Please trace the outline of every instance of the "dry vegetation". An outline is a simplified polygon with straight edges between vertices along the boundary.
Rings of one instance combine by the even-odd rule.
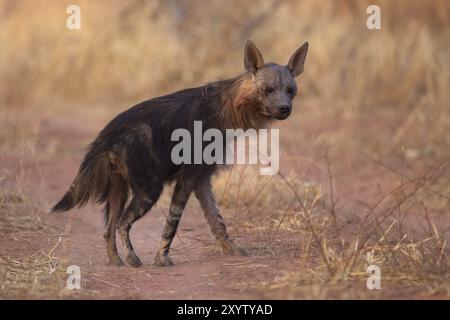
[[[245,173],[236,171],[222,177],[216,185],[218,194],[223,194],[222,207],[240,210],[240,215],[235,218],[233,228],[241,228],[258,233],[258,246],[255,250],[272,247],[277,236],[284,231],[291,239],[297,239],[298,235],[302,235],[302,244],[299,248],[299,270],[286,272],[270,282],[245,281],[239,286],[256,288],[261,290],[287,288],[291,289],[320,284],[333,285],[347,280],[368,279],[367,266],[372,265],[379,266],[383,272],[383,281],[400,284],[416,285],[425,283],[432,286],[428,290],[429,295],[440,293],[448,296],[450,287],[448,285],[450,265],[446,241],[429,215],[422,192],[429,194],[426,180],[402,182],[375,201],[373,205],[364,204],[360,207],[353,208],[351,213],[343,214],[339,208],[339,195],[333,194],[336,192],[332,172],[329,172],[330,182],[327,199],[317,186],[291,175],[287,178],[280,174],[274,177],[260,177],[255,180],[247,179]],[[413,218],[425,223],[420,232],[413,232],[402,224],[405,218]],[[291,291],[282,291],[279,297],[290,297]],[[240,192],[247,187],[254,192],[248,193]],[[420,217],[415,216],[416,209],[422,213]],[[254,171],[251,177],[258,177]],[[423,179],[432,179],[431,175]]]
[[[66,275],[63,261],[55,256],[54,253],[61,240],[57,238],[57,230],[44,223],[41,217],[44,211],[35,201],[31,201],[21,194],[11,194],[5,193],[0,195],[0,226],[1,240],[4,244],[9,243],[9,247],[4,246],[0,255],[0,298],[32,298],[59,294],[65,281]],[[49,244],[40,240],[33,252],[28,252],[27,244],[33,243],[33,239],[38,239],[42,236],[49,237],[52,247],[45,247]],[[12,243],[17,244],[12,247]]]
[[[255,233],[255,250],[272,248],[278,236],[299,237],[298,269],[284,273],[272,281],[257,282],[249,280],[240,285],[261,290],[281,290],[279,297],[295,297],[292,291],[324,284],[333,285],[345,281],[367,279],[366,267],[370,264],[380,265],[384,280],[425,287],[430,292],[449,298],[449,272],[448,229],[450,200],[450,3],[444,0],[420,1],[374,1],[381,6],[383,31],[369,31],[365,25],[367,1],[338,1],[322,2],[309,0],[239,1],[119,1],[106,1],[76,1],[82,7],[82,31],[70,31],[65,28],[66,7],[74,1],[5,1],[0,3],[0,159],[0,186],[8,191],[0,200],[0,231],[2,237],[18,233],[41,232],[45,226],[37,222],[27,196],[11,196],[11,190],[26,193],[2,163],[30,162],[34,159],[48,159],[56,154],[39,143],[43,117],[54,114],[69,116],[79,111],[90,109],[93,117],[102,109],[101,119],[110,117],[131,103],[180,88],[234,75],[241,70],[242,48],[245,39],[252,38],[260,47],[268,60],[285,61],[289,53],[306,39],[311,45],[305,73],[300,80],[299,100],[304,110],[303,116],[320,129],[327,126],[323,133],[313,137],[300,134],[282,137],[282,156],[299,157],[297,139],[308,146],[326,145],[326,157],[312,159],[325,171],[326,182],[322,183],[294,169],[272,177],[258,176],[255,170],[238,168],[219,177],[215,185],[217,197],[232,220],[233,229]],[[10,295],[41,281],[47,282],[48,270],[60,270],[50,245],[20,259],[0,250],[0,297]],[[364,153],[371,176],[385,171],[392,181],[381,189],[366,176],[358,180],[368,180],[368,198],[350,207],[333,170],[348,159],[338,155]],[[320,289],[314,289],[317,297],[329,297]]]

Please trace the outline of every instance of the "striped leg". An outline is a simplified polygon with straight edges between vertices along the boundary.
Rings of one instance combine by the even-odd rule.
[[[177,230],[177,228],[183,212],[192,190],[190,183],[181,182],[177,182],[174,191],[168,215],[167,220],[162,236],[160,247],[156,255],[154,260],[154,264],[158,266],[167,266],[174,265],[168,254],[169,252],[170,246],[175,235]]]
[[[142,263],[139,258],[136,254],[130,239],[129,233],[133,223],[143,216],[147,212],[148,212],[156,201],[152,200],[149,198],[140,198],[135,196],[131,201],[127,208],[121,217],[120,222],[118,227],[118,231],[122,239],[122,241],[127,250],[127,254],[126,259],[127,263],[134,267],[138,267],[142,265]]]
[[[195,189],[195,194],[199,201],[204,212],[205,216],[213,234],[220,243],[222,247],[224,253],[230,255],[240,255],[244,256],[248,255],[246,250],[235,245],[228,235],[226,230],[226,226],[224,221],[220,213],[214,197],[209,178],[202,183]]]

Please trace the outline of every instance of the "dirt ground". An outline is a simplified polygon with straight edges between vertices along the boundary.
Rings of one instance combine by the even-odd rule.
[[[155,267],[152,263],[165,221],[164,211],[168,210],[168,194],[164,194],[161,201],[143,218],[133,226],[131,238],[144,265],[140,268],[108,266],[103,234],[103,219],[100,206],[90,206],[65,213],[49,213],[48,208],[59,199],[74,177],[85,147],[109,119],[107,115],[85,110],[76,114],[49,114],[40,122],[36,157],[22,161],[11,155],[0,159],[6,177],[2,187],[7,191],[21,177],[20,184],[30,198],[43,204],[43,210],[39,215],[41,222],[51,228],[52,232],[18,232],[2,229],[0,240],[0,257],[12,257],[18,259],[32,255],[36,251],[54,249],[54,255],[61,265],[59,277],[51,291],[31,293],[26,289],[10,293],[0,290],[0,298],[165,299],[282,299],[417,298],[449,299],[448,276],[424,281],[409,282],[382,280],[382,290],[368,290],[365,284],[368,276],[342,281],[317,281],[288,285],[282,283],[287,275],[294,273],[302,274],[302,258],[305,254],[306,234],[281,229],[273,232],[242,227],[243,222],[252,223],[252,218],[243,207],[236,209],[223,208],[223,212],[232,238],[251,251],[250,257],[228,257],[221,253],[212,236],[196,200],[192,197],[183,215],[178,234],[170,252],[176,265],[169,267]],[[322,144],[317,142],[324,134],[333,134],[341,126],[362,126],[354,123],[336,123],[334,117],[316,117],[313,105],[295,112],[293,117],[281,124],[281,171],[284,175],[293,170],[326,190],[327,186],[326,166],[321,156]],[[369,198],[392,184],[396,179],[391,171],[385,170],[346,144],[336,144],[333,150],[340,149],[332,153],[336,180],[340,188],[343,201],[339,208],[345,214],[358,206],[359,201]],[[65,267],[76,264],[81,270],[81,290],[66,289]],[[444,238],[449,241],[449,212],[432,211]],[[412,218],[406,218],[406,224],[414,225]],[[354,221],[349,218],[344,222],[351,226]],[[16,214],[25,215],[30,214],[24,211]]]

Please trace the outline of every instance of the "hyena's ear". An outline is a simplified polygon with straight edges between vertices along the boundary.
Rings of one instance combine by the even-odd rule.
[[[304,69],[304,65],[309,45],[308,42],[306,42],[294,52],[290,58],[288,63],[288,67],[291,72],[292,76],[295,77],[299,76],[303,71]]]
[[[244,64],[245,70],[253,74],[255,74],[259,68],[261,68],[264,64],[263,56],[259,50],[256,46],[251,40],[247,40],[245,46],[244,60]]]

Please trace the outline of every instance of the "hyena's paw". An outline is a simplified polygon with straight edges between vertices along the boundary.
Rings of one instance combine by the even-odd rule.
[[[162,254],[158,252],[155,257],[154,260],[154,265],[157,266],[171,266],[175,264],[173,262],[167,254]]]
[[[135,253],[131,251],[127,254],[126,258],[126,262],[130,265],[134,267],[138,267],[142,266],[142,263],[138,256]]]

